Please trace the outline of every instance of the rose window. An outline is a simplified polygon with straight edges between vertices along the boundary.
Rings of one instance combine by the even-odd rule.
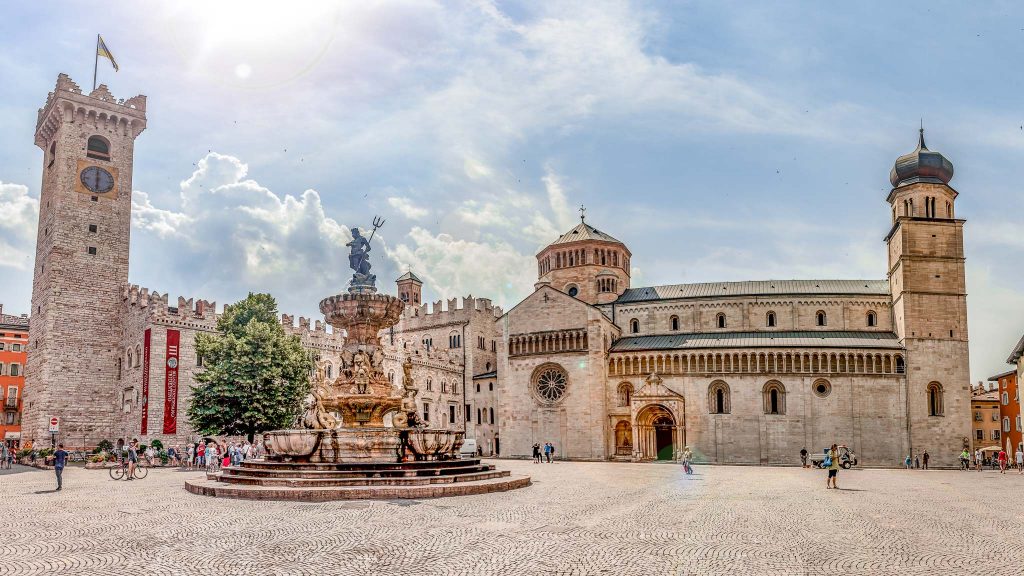
[[[559,367],[549,366],[543,368],[537,376],[535,383],[535,391],[538,397],[546,403],[553,404],[561,400],[566,391],[567,385],[567,378],[565,372]]]

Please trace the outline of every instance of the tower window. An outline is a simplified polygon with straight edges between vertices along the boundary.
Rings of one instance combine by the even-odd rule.
[[[816,314],[816,326],[827,326],[827,319],[825,311],[818,311]]]
[[[877,326],[877,320],[876,313],[870,310],[867,314],[867,327],[873,327]]]
[[[766,320],[766,327],[776,327],[776,314],[771,311],[767,313]]]
[[[91,233],[96,233],[98,229],[97,225],[93,224],[90,224],[88,227],[88,231]]]
[[[630,332],[635,334],[639,332],[639,321],[636,319],[632,319],[630,322]]]
[[[575,286],[570,286],[568,289],[568,295],[572,297],[576,297],[577,296],[579,291],[577,287]]]
[[[716,321],[718,329],[719,328],[725,328],[726,326],[726,317],[724,314],[720,313],[716,315]]]
[[[930,416],[943,416],[943,392],[941,384],[937,382],[933,382],[928,385],[927,389],[928,411]]]
[[[96,255],[97,253],[97,248],[95,247],[88,247],[87,252],[90,255]]]
[[[670,320],[670,327],[672,331],[678,331],[679,329],[679,320],[678,316],[672,316]]]
[[[48,165],[48,168],[53,166],[55,162],[56,143],[55,141],[51,143],[49,151],[50,157]]]
[[[109,161],[111,159],[110,154],[110,147],[107,140],[99,136],[92,136],[88,138],[87,147],[87,157],[97,159]]]

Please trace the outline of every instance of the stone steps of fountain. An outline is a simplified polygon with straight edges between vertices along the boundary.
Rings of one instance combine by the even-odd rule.
[[[298,470],[305,471],[351,472],[365,473],[371,471],[376,472],[422,470],[469,468],[480,466],[482,460],[476,459],[458,460],[395,462],[384,462],[308,463],[283,462],[264,460],[248,460],[241,463],[240,467],[247,470],[259,470],[293,472]]]
[[[494,465],[482,464],[470,466],[448,467],[422,467],[411,469],[351,469],[339,471],[334,470],[310,469],[303,467],[298,467],[290,469],[268,469],[260,467],[227,467],[222,470],[222,477],[244,476],[249,477],[276,478],[338,479],[386,478],[419,477],[444,477],[490,471],[494,469]]]
[[[264,486],[271,487],[298,487],[313,488],[336,487],[373,486],[424,486],[434,484],[449,484],[461,482],[471,482],[506,477],[511,474],[507,471],[497,471],[491,470],[455,476],[408,477],[372,478],[349,478],[345,479],[329,478],[271,478],[241,475],[208,475],[208,479],[217,480],[223,483],[234,485]]]
[[[359,486],[340,486],[336,485],[323,487],[299,486],[274,486],[233,484],[207,478],[199,478],[186,481],[186,490],[194,494],[226,498],[265,500],[324,501],[363,499],[415,499],[482,494],[526,487],[530,485],[530,477],[520,475],[511,475],[505,472],[503,476],[478,480],[408,485],[397,485],[379,484]],[[383,479],[389,481],[398,479]]]

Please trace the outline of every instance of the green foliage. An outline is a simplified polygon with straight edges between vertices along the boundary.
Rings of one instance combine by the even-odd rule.
[[[278,319],[276,303],[269,294],[250,294],[246,299],[228,307],[218,320],[218,335],[196,334],[196,351],[204,360],[204,369],[195,375],[196,383],[187,412],[191,426],[204,436],[231,435],[251,436],[258,432],[289,427],[301,412],[303,400],[310,390],[309,374],[313,367],[312,359],[302,346],[299,337],[286,335]]]
[[[16,452],[16,456],[18,459],[25,458],[31,456],[32,450],[33,449],[21,449]]]
[[[158,459],[160,460],[161,464],[166,465],[169,461],[169,456],[166,450],[160,450],[157,455]]]
[[[53,455],[55,449],[51,448],[44,448],[37,451],[37,458],[46,459]]]
[[[92,453],[109,452],[113,449],[113,443],[109,440],[105,439],[100,441],[94,449]]]
[[[87,462],[92,463],[102,463],[107,459],[107,455],[103,452],[99,452],[91,455],[88,457]]]
[[[144,452],[145,452],[147,448],[147,444],[139,444],[137,451],[140,457],[141,457]]]
[[[152,440],[151,444],[154,449],[154,450],[159,451],[163,449],[163,445],[162,441],[158,439],[153,439],[155,440]]]

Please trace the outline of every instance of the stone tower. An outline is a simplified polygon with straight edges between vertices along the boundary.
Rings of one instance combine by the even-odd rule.
[[[408,305],[417,306],[421,305],[421,295],[422,281],[410,271],[402,275],[396,280],[399,298]]]
[[[34,141],[44,152],[33,285],[28,366],[26,378],[23,435],[38,446],[49,445],[48,420],[52,415],[60,418],[60,439],[68,446],[91,446],[109,436],[115,413],[121,324],[118,313],[119,297],[128,282],[130,220],[134,140],[146,128],[145,95],[123,100],[114,99],[104,84],[87,95],[67,75],[61,74],[38,115]]]
[[[942,155],[926,148],[922,128],[917,149],[898,158],[890,175],[892,189],[887,200],[891,205],[893,226],[886,239],[888,246],[888,275],[893,301],[894,325],[898,336],[906,348],[907,444],[905,454],[927,451],[941,464],[952,465],[970,434],[970,390],[963,233],[964,220],[955,218],[954,205],[958,192],[948,185],[953,175],[953,164]]]
[[[538,280],[536,287],[548,285],[589,304],[601,304],[613,302],[629,287],[630,279],[629,264],[631,253],[623,243],[587,224],[581,215],[581,222],[571,230],[561,236],[537,255],[538,267]]]

